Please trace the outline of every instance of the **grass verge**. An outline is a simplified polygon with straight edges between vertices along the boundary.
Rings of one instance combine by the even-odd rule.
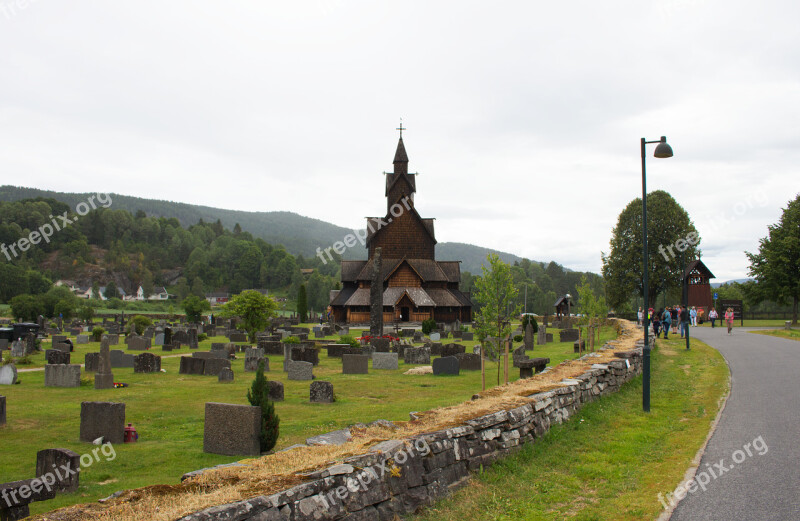
[[[750,331],[750,333],[790,339],[800,341],[800,330],[795,329],[789,330],[779,329],[781,330],[770,330],[754,331]]]
[[[704,442],[721,400],[729,388],[729,371],[724,359],[717,351],[693,338],[691,351],[684,350],[680,339],[659,342],[652,358],[651,413],[642,412],[642,381],[640,377],[629,383],[618,393],[587,405],[567,423],[556,426],[541,439],[472,478],[469,485],[427,511],[419,519],[423,521],[459,521],[465,518],[500,521],[573,519],[578,521],[655,519],[663,508],[656,495],[672,491],[681,480],[697,451]]]

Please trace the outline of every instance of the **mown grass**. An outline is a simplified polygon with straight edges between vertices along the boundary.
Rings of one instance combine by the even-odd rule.
[[[7,396],[8,424],[0,429],[0,483],[33,477],[37,450],[59,447],[85,454],[94,447],[79,441],[80,405],[82,401],[126,402],[126,420],[136,427],[140,436],[138,443],[115,446],[116,458],[112,461],[100,460],[82,472],[79,492],[58,496],[54,500],[30,505],[33,515],[76,503],[91,502],[120,490],[161,483],[177,483],[183,473],[210,466],[235,461],[239,458],[202,453],[205,402],[243,404],[255,373],[244,373],[243,358],[231,362],[237,380],[230,384],[220,384],[215,377],[178,375],[180,357],[165,358],[171,354],[186,354],[190,351],[184,347],[180,352],[163,353],[162,366],[166,373],[134,374],[132,369],[114,369],[115,381],[129,383],[128,389],[93,390],[93,373],[84,373],[85,385],[73,389],[44,388],[44,371],[19,373],[22,384],[0,388],[0,393]],[[316,378],[333,382],[337,398],[334,404],[309,404],[309,382],[288,381],[282,370],[282,356],[269,356],[271,366],[266,378],[284,382],[286,400],[275,405],[281,421],[278,449],[302,442],[308,437],[361,422],[365,423],[378,419],[406,421],[409,413],[462,402],[481,390],[480,371],[462,372],[461,376],[445,378],[431,375],[402,375],[410,367],[401,362],[398,371],[370,371],[369,375],[342,375],[340,359],[326,357],[323,349],[319,367],[314,370]],[[552,365],[577,356],[570,342],[537,346],[528,355],[550,357]],[[76,346],[72,361],[82,364],[84,353],[99,351],[99,342]],[[493,386],[496,365],[487,365],[487,386]],[[209,350],[211,342],[227,341],[223,336],[202,341],[200,350]],[[604,328],[602,340],[614,337],[613,328]],[[37,366],[44,364],[44,354],[33,356]],[[518,379],[518,370],[510,368],[511,381]],[[476,342],[465,342],[468,353]],[[160,347],[151,351],[161,356]]]
[[[466,518],[495,521],[572,519],[582,521],[612,520],[617,521],[655,519],[663,509],[657,494],[671,492],[681,480],[693,457],[706,438],[710,425],[717,413],[721,397],[727,392],[729,371],[720,353],[694,339],[690,352],[683,349],[680,339],[666,341],[659,340],[652,359],[652,397],[651,412],[643,413],[641,376],[629,383],[619,392],[588,405],[566,423],[555,427],[541,439],[472,478],[468,485],[421,516],[421,521],[460,521]]]
[[[800,341],[800,330],[796,329],[787,330],[781,329],[779,330],[773,330],[751,331],[749,332],[751,333],[764,335],[790,339]]]

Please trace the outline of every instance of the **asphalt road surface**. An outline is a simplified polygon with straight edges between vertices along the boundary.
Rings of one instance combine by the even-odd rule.
[[[691,334],[715,348],[725,357],[732,371],[731,393],[716,430],[709,442],[695,477],[699,486],[679,503],[670,521],[738,520],[757,521],[800,521],[800,341],[753,334],[736,327],[729,336],[724,328],[692,328]]]

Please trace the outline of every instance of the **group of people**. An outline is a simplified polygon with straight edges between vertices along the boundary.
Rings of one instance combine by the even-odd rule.
[[[654,313],[654,308],[649,308],[648,313],[648,317],[652,324],[655,335],[660,338],[661,332],[665,333],[663,337],[667,340],[670,328],[675,335],[680,331],[681,338],[684,338],[684,333],[688,334],[688,325],[697,326],[697,321],[698,313],[695,306],[689,308],[678,305],[670,307],[663,308]],[[731,334],[734,317],[734,311],[730,306],[726,311],[724,317],[728,330],[728,334]],[[708,317],[711,323],[713,329],[715,326],[715,322],[719,319],[719,315],[715,308],[711,308]],[[639,325],[642,325],[644,317],[643,309],[640,307],[637,314]]]

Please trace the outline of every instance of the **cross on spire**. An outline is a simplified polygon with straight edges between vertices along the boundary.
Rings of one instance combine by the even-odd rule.
[[[407,129],[405,127],[404,129],[402,122],[402,118],[400,118],[400,126],[397,128],[395,129],[400,131],[400,138],[402,138],[402,131]]]

